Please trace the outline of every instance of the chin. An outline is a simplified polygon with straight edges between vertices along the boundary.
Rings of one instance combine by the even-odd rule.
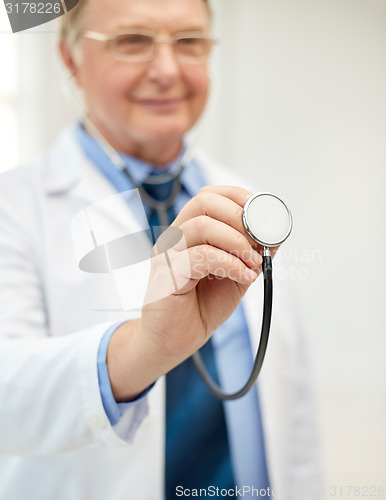
[[[154,122],[151,128],[144,129],[145,134],[147,132],[151,138],[151,140],[176,140],[182,140],[183,137],[193,125],[188,124],[184,123],[184,124],[180,123],[176,124],[168,123],[168,120],[161,120],[160,126],[154,127]]]

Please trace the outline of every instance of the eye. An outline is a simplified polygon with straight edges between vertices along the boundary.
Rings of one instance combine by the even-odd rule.
[[[116,49],[120,52],[126,54],[133,54],[140,53],[144,51],[151,49],[153,45],[153,38],[147,35],[135,33],[128,33],[118,35],[115,40]]]
[[[184,37],[179,39],[178,38],[178,42],[182,44],[186,44],[188,45],[196,42],[197,41],[197,37]]]
[[[210,49],[211,41],[206,38],[198,36],[184,36],[176,40],[176,48],[178,52],[182,55],[187,56],[194,58],[199,58],[205,56],[209,53]]]
[[[198,45],[202,44],[203,39],[202,38],[194,37],[183,37],[178,39],[177,39],[176,43],[179,45],[184,46],[191,46]]]

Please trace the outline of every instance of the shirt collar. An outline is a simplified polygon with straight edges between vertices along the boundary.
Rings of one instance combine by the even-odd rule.
[[[96,139],[87,132],[81,123],[78,123],[75,130],[76,137],[86,155],[99,169],[115,187],[118,191],[122,191],[134,188],[127,175],[116,166]],[[185,167],[181,177],[181,183],[183,188],[190,197],[194,196],[200,188],[206,184],[203,174],[196,160],[192,159]],[[132,156],[119,152],[119,154],[129,172],[137,184],[142,184],[147,177],[156,170],[155,166],[151,164]],[[163,168],[162,172],[172,173],[178,170],[181,161],[187,146],[185,143],[184,148],[177,158]]]

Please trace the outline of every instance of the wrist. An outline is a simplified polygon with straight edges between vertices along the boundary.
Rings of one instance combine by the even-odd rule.
[[[106,363],[112,391],[115,400],[119,403],[134,400],[150,386],[154,383],[160,374],[154,369],[155,364],[148,359],[149,355],[142,344],[139,332],[140,323],[140,319],[138,319],[121,324],[111,337],[107,350]]]

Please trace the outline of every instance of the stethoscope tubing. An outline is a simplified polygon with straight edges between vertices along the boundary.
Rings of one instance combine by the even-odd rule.
[[[256,382],[261,370],[267,348],[269,336],[272,312],[273,296],[272,263],[272,259],[268,249],[265,249],[263,259],[264,293],[264,303],[262,325],[259,344],[252,371],[249,378],[243,387],[233,393],[225,393],[213,380],[206,369],[201,357],[198,351],[191,356],[196,369],[204,383],[214,396],[221,400],[226,401],[239,399],[249,392]]]

